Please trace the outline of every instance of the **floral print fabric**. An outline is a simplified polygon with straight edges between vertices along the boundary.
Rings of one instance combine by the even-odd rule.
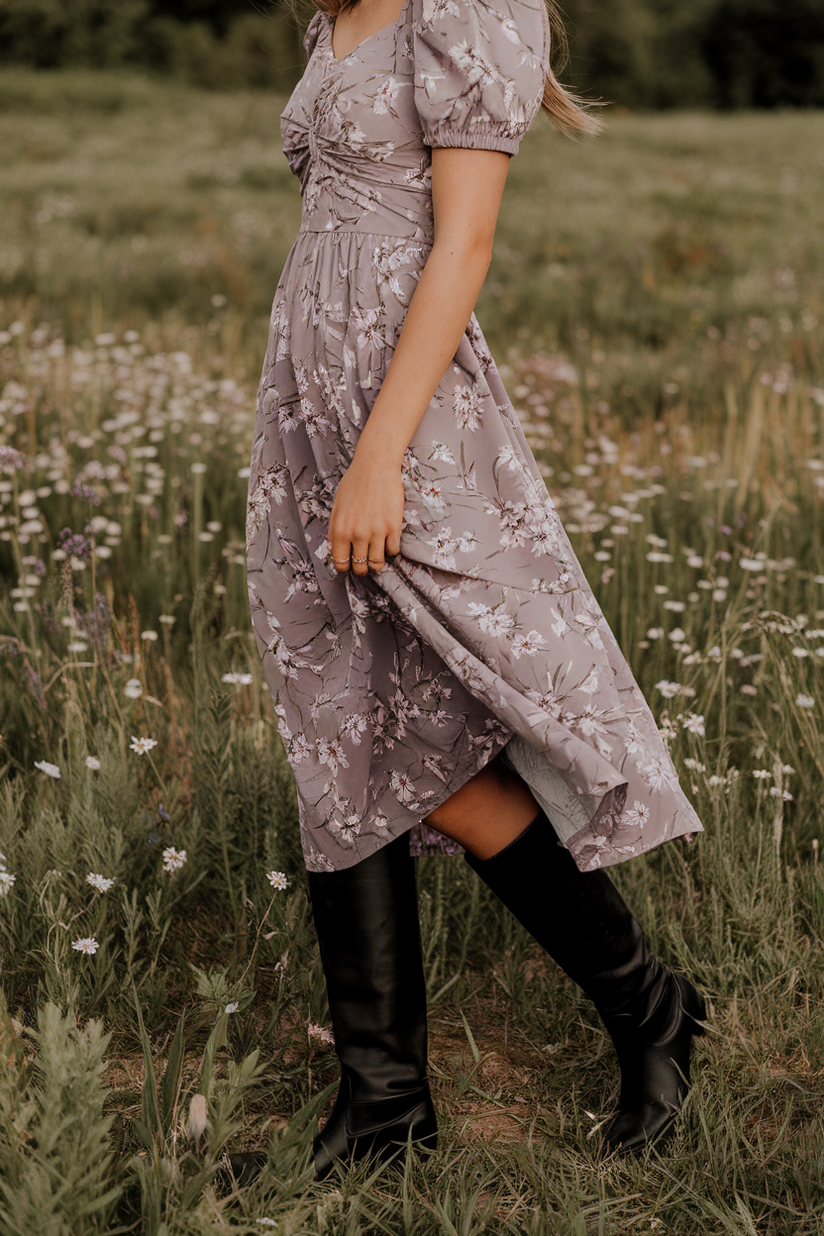
[[[390,363],[412,294],[434,239],[431,193],[431,147],[460,146],[516,152],[540,105],[550,47],[544,0],[407,0],[399,19],[338,60],[332,51],[332,20],[318,11],[306,33],[307,68],[280,118],[285,154],[301,184],[302,223],[277,285],[256,411],[247,508],[248,583],[253,629],[298,794],[302,849],[307,870],[334,870],[351,866],[406,831],[412,853],[461,853],[461,846],[426,826],[424,819],[498,753],[526,779],[582,871],[617,863],[677,836],[703,830],[685,795],[652,716],[577,561],[474,315],[404,456],[401,551],[383,571],[362,577],[333,568],[327,534],[334,496]]]

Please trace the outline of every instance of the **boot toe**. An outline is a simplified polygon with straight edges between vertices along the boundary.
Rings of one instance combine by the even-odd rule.
[[[602,1129],[604,1155],[616,1152],[621,1157],[630,1155],[639,1156],[650,1143],[661,1147],[675,1131],[675,1121],[680,1110],[667,1104],[647,1105],[640,1111],[619,1111]]]
[[[437,1147],[437,1117],[427,1082],[414,1096],[395,1096],[383,1101],[359,1104],[354,1102],[341,1111],[340,1119],[333,1120],[333,1114],[313,1143],[315,1175],[319,1180],[330,1171],[334,1160],[353,1163],[367,1157],[385,1160],[401,1150],[411,1131],[413,1145],[421,1145],[433,1150]]]

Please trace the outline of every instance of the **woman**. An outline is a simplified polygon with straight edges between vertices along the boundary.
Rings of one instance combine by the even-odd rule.
[[[541,105],[567,134],[600,127],[549,69],[550,32],[557,15],[536,0],[325,0],[304,36],[308,65],[281,118],[285,154],[302,187],[303,221],[277,287],[255,421],[247,523],[249,596],[259,651],[298,792],[302,844],[342,1077],[335,1106],[313,1146],[316,1176],[407,1139],[434,1148],[438,1130],[426,1073],[426,998],[417,910],[415,855],[437,853],[462,856],[595,1004],[615,1044],[621,1071],[620,1109],[603,1131],[605,1150],[631,1154],[670,1130],[689,1083],[690,1044],[707,1012],[698,990],[649,954],[642,931],[604,869],[678,836],[704,831],[680,784],[648,706],[589,588],[472,312],[488,268],[507,167]]]

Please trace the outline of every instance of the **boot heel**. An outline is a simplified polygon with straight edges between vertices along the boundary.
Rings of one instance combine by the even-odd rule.
[[[706,1035],[706,1027],[697,1023],[706,1021],[707,1017],[706,1003],[703,996],[685,976],[678,975],[679,983],[681,990],[681,1003],[683,1011],[695,1024],[690,1028],[693,1035],[697,1037]]]
[[[437,1121],[431,1099],[427,1099],[390,1123],[377,1126],[373,1128],[359,1129],[350,1142],[351,1151],[358,1157],[364,1153],[376,1155],[381,1159],[390,1158],[406,1145],[411,1132],[412,1145],[437,1150]]]
[[[418,1146],[422,1146],[433,1151],[437,1149],[437,1124],[433,1105],[431,1101],[421,1104],[414,1113],[410,1123],[412,1143]],[[406,1133],[403,1133],[403,1141],[406,1142]]]

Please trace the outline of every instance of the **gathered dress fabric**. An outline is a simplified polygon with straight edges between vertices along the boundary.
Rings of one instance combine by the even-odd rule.
[[[360,576],[334,568],[327,535],[333,502],[392,358],[414,290],[434,240],[431,179],[432,147],[466,147],[515,153],[539,110],[549,58],[549,26],[544,0],[407,0],[399,18],[338,60],[332,51],[332,19],[318,11],[305,34],[307,65],[280,118],[284,152],[301,185],[302,223],[277,285],[256,408],[247,505],[247,566],[252,623],[280,734],[296,783],[303,857],[308,871],[344,870],[407,831],[412,854],[460,854],[463,847],[427,826],[424,819],[498,754],[525,779],[582,872],[618,863],[676,837],[701,831],[648,705],[582,572],[474,314],[403,457],[404,508],[399,551],[383,570]]]

